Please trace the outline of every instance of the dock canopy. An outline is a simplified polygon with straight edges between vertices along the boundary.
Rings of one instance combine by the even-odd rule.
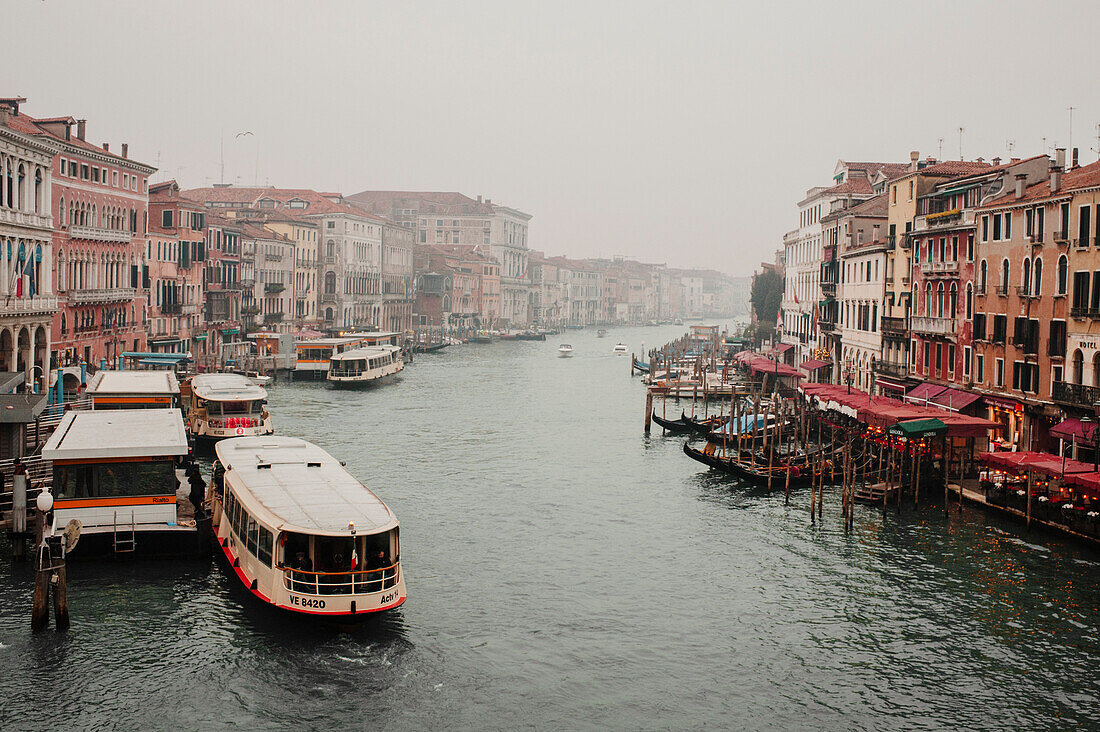
[[[193,358],[190,353],[167,353],[127,351],[120,354],[122,358],[135,360],[154,359],[162,360],[174,364],[189,361]]]
[[[811,373],[831,365],[831,363],[815,359],[808,359],[801,364],[801,368],[806,371]]]
[[[979,455],[979,461],[992,467],[1008,470],[1021,472],[1032,470],[1050,475],[1065,475],[1091,473],[1095,473],[1093,464],[1060,457],[1049,453],[1037,452],[990,452]]]
[[[1100,473],[1096,472],[1087,472],[1085,473],[1069,474],[1065,476],[1064,482],[1068,485],[1079,488],[1096,492],[1096,498],[1100,500]]]
[[[792,344],[781,343],[773,347],[772,353],[777,354],[782,354],[794,347]]]
[[[899,437],[904,437],[910,439],[918,439],[932,437],[943,436],[948,433],[948,426],[940,420],[934,419],[920,419],[900,422],[888,428],[888,434]]]
[[[772,359],[763,357],[757,357],[748,361],[748,365],[751,371],[755,373],[761,373],[775,375],[781,377],[787,377],[802,378],[802,375],[795,369],[785,364],[780,363]]]
[[[100,371],[89,379],[86,394],[94,400],[98,397],[131,397],[178,396],[180,392],[179,382],[174,372],[168,371]]]
[[[918,404],[926,404],[930,398],[938,395],[948,388],[941,385],[929,383],[921,383],[904,395],[905,401]]]
[[[67,412],[43,448],[42,457],[50,461],[73,460],[107,460],[121,458],[140,458],[184,455],[188,454],[188,444],[181,412],[177,409],[145,409],[141,410],[80,411]]]

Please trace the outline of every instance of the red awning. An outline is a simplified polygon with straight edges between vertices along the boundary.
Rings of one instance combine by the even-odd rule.
[[[777,345],[772,349],[772,353],[780,354],[784,353],[794,347],[793,344],[782,343]]]
[[[808,359],[801,364],[802,369],[808,372],[813,372],[825,367],[830,366],[832,362],[826,362],[814,359]]]
[[[979,456],[980,461],[991,466],[1022,472],[1030,469],[1039,472],[1050,475],[1066,475],[1091,473],[1095,472],[1092,464],[1064,458],[1053,454],[1038,452],[995,452],[984,453]]]
[[[759,357],[747,361],[751,372],[769,374],[781,377],[791,377],[802,378],[801,374],[793,368],[769,358]]]
[[[987,395],[983,395],[983,399],[985,403],[991,406],[997,406],[1016,411],[1022,409],[1022,405],[1015,399],[993,396]]]
[[[940,394],[949,388],[942,385],[934,384],[925,382],[919,385],[905,395],[904,400],[914,403],[926,403],[931,397]]]
[[[948,388],[943,391],[928,399],[928,403],[940,405],[956,411],[960,410],[971,404],[981,398],[981,395],[953,388]]]
[[[1100,473],[1093,472],[1075,474],[1066,476],[1064,482],[1068,485],[1099,492],[1096,498],[1100,498]]]
[[[1060,438],[1067,441],[1075,441],[1079,444],[1092,445],[1097,427],[1095,423],[1088,425],[1083,424],[1080,419],[1074,418],[1069,418],[1051,428],[1049,431],[1052,436]]]

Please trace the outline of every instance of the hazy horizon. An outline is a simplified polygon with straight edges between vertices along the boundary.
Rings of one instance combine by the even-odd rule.
[[[86,119],[91,142],[130,143],[130,156],[161,168],[154,180],[176,178],[186,189],[219,183],[223,142],[226,182],[358,192],[366,189],[459,191],[532,213],[530,248],[576,257],[625,256],[682,267],[710,267],[741,277],[773,256],[783,233],[797,224],[796,203],[810,187],[827,183],[837,159],[906,162],[911,152],[958,160],[960,135],[964,159],[1036,155],[1062,145],[1080,147],[1082,164],[1097,159],[1100,115],[1088,58],[1100,8],[1079,1],[1051,9],[1026,3],[929,3],[900,7],[820,4],[556,4],[524,6],[499,2],[401,5],[190,2],[172,6],[125,1],[106,5],[45,1],[7,7],[14,33],[0,77],[0,96],[26,96],[25,112],[40,117],[67,115]]]

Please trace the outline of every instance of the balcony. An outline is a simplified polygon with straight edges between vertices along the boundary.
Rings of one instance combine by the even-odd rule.
[[[826,333],[832,333],[835,329],[835,322],[828,320],[818,320],[818,328],[821,332]]]
[[[959,269],[957,261],[935,261],[931,262],[924,262],[920,263],[920,270],[923,275],[957,275]]]
[[[1054,242],[1057,246],[1067,246],[1070,242],[1068,232],[1055,232],[1053,236]]]
[[[1062,403],[1090,407],[1100,399],[1100,388],[1064,382],[1053,381],[1052,400]]]
[[[1083,238],[1077,238],[1073,239],[1073,244],[1074,248],[1081,249],[1087,249],[1089,246],[1089,240],[1088,236]]]
[[[130,231],[123,231],[91,226],[71,226],[69,229],[71,239],[78,239],[107,242],[129,243],[133,235]]]
[[[999,284],[994,287],[995,294],[1002,297],[1007,297],[1008,293],[1008,284]]]
[[[264,290],[265,294],[275,294],[282,293],[285,289],[285,284],[280,282],[270,282],[264,284]]]
[[[103,288],[99,289],[68,290],[68,303],[76,305],[86,305],[130,301],[135,297],[136,292],[135,288]]]
[[[181,315],[194,315],[198,314],[199,310],[197,305],[192,304],[190,305],[183,305],[181,308]]]
[[[0,305],[0,315],[8,316],[41,314],[46,315],[54,313],[58,310],[58,299],[54,296],[36,296],[32,297],[19,297],[5,298]]]
[[[823,295],[828,298],[836,298],[837,286],[835,282],[821,282],[821,287]]]
[[[1037,299],[1041,296],[1035,292],[1030,292],[1030,288],[1025,286],[1017,286],[1016,290],[1017,294],[1020,299]]]
[[[337,301],[337,297],[335,293],[325,293],[321,295],[321,302],[326,303],[334,303]]]
[[[162,315],[177,315],[181,313],[183,307],[178,303],[167,303],[160,306],[160,311]]]
[[[975,294],[979,296],[985,296],[987,293],[987,287],[983,284],[978,284],[975,289]]]
[[[973,225],[975,221],[974,211],[969,210],[953,209],[947,211],[916,216],[913,229],[917,232],[958,226]]]
[[[268,324],[279,323],[283,321],[284,316],[284,312],[271,312],[273,313],[268,313],[263,316],[263,323]]]
[[[874,365],[874,371],[880,374],[897,378],[907,378],[910,373],[908,365],[903,363],[894,363],[882,361],[876,361]]]
[[[901,317],[882,316],[881,321],[881,327],[883,335],[904,337],[908,335],[908,330],[906,326],[905,319]]]
[[[915,333],[930,335],[952,336],[956,334],[957,322],[954,318],[930,317],[919,317],[915,316],[911,318],[911,330]]]
[[[1071,317],[1083,319],[1085,318],[1096,319],[1100,319],[1100,309],[1093,307],[1083,307],[1073,306],[1070,311]]]
[[[896,235],[887,235],[886,240],[886,251],[894,251],[896,247]]]
[[[253,305],[246,306],[242,306],[240,311],[242,316],[254,316],[260,314],[260,307]]]

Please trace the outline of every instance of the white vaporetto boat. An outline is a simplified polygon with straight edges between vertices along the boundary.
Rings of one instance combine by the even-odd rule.
[[[626,355],[628,352],[628,347],[622,343],[617,343],[613,350],[613,353],[618,356],[619,355]]]
[[[273,434],[273,424],[270,414],[265,408],[267,392],[244,375],[225,373],[197,374],[190,382],[190,408],[188,414],[188,432],[198,439],[217,440],[225,438]]]
[[[569,344],[561,344],[558,349],[559,357],[565,358],[573,356],[573,347]]]
[[[400,562],[399,522],[383,501],[346,470],[340,462],[320,448],[301,439],[286,437],[256,437],[225,440],[216,445],[216,475],[212,500],[212,528],[218,545],[238,580],[260,600],[288,611],[343,619],[396,608],[405,602],[407,594]]]
[[[327,381],[334,386],[342,386],[353,387],[384,383],[394,380],[404,367],[400,347],[393,345],[380,345],[349,350],[331,356],[329,369],[326,375]]]

